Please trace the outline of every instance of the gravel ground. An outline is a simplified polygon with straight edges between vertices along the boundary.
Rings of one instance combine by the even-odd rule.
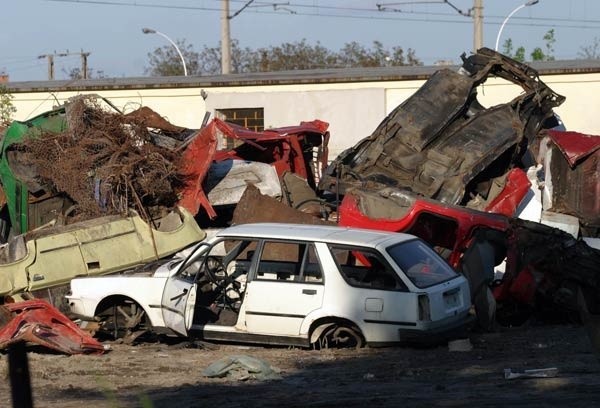
[[[150,343],[132,346],[110,343],[111,351],[101,356],[66,356],[32,351],[28,353],[34,399],[36,407],[231,407],[361,407],[369,405],[396,407],[401,406],[555,406],[598,406],[600,402],[600,359],[593,353],[584,329],[578,326],[558,325],[516,328],[497,333],[471,335],[472,351],[450,352],[446,345],[426,348],[405,347],[316,351],[291,348],[273,348],[241,346],[192,344],[185,342],[172,344]],[[254,379],[206,378],[201,371],[224,356],[245,355],[261,359],[278,371],[282,379],[267,381]],[[504,379],[504,368],[521,369],[558,368],[558,375],[552,378]],[[0,406],[12,406],[6,354],[0,355],[0,371],[5,379],[1,386]]]

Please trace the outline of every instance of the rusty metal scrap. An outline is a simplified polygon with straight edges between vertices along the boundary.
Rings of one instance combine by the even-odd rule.
[[[561,104],[564,99],[539,80],[534,70],[491,50],[483,49],[465,60],[459,72],[446,69],[439,70],[412,96],[391,112],[371,135],[343,153],[330,165],[320,184],[320,189],[343,193],[348,186],[371,188],[376,190],[387,186],[409,189],[414,192],[449,204],[465,204],[473,196],[480,194],[487,198],[490,180],[503,174],[519,164],[529,142],[535,139],[545,119],[553,115],[552,108]],[[509,102],[485,109],[477,101],[477,88],[491,75],[500,76],[522,87],[524,93]]]
[[[78,213],[84,218],[92,218],[96,216],[126,212],[128,208],[135,208],[142,214],[147,214],[147,209],[155,206],[172,207],[177,201],[177,189],[183,184],[183,177],[178,170],[180,166],[180,155],[171,149],[165,148],[152,143],[148,125],[167,127],[165,123],[158,123],[153,115],[143,114],[127,116],[103,109],[95,97],[81,97],[71,101],[66,108],[68,128],[60,134],[44,132],[38,137],[26,139],[18,148],[22,151],[21,162],[34,168],[38,179],[46,186],[51,186],[54,193],[66,194],[76,202]],[[169,127],[170,132],[180,128]]]
[[[10,345],[22,341],[31,343],[68,354],[100,354],[105,352],[104,346],[79,327],[57,309],[45,301],[38,299],[0,305],[0,349],[4,349]]]

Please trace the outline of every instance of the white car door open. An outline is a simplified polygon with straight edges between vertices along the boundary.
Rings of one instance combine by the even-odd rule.
[[[198,272],[202,265],[207,244],[200,244],[192,253],[181,265],[174,274],[167,279],[163,292],[161,302],[161,309],[165,325],[177,333],[187,337],[188,331],[192,325],[194,310],[196,299],[196,277]]]

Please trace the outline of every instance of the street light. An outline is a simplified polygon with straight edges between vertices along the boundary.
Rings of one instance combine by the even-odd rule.
[[[185,60],[179,48],[174,41],[173,41],[165,34],[156,30],[149,28],[142,28],[142,32],[145,34],[157,34],[163,37],[173,45],[173,46],[176,50],[181,60],[183,67],[184,72],[184,76],[187,76],[187,70]]]
[[[501,26],[497,35],[495,47],[495,51],[498,51],[499,41],[504,27],[508,20],[517,12],[521,9],[525,7],[532,6],[538,3],[540,1],[538,0],[530,0],[514,9],[504,20]]]

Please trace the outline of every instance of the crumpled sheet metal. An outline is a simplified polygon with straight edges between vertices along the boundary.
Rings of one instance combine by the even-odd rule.
[[[207,174],[216,151],[218,142],[217,140],[216,125],[214,121],[208,125],[201,129],[193,138],[182,154],[182,167],[181,171],[185,178],[185,184],[181,192],[181,198],[178,204],[195,215],[199,210],[201,206],[211,218],[216,217],[216,213],[209,201],[205,191],[202,189],[202,184]]]
[[[579,162],[600,149],[600,136],[596,135],[591,135],[570,131],[560,131],[550,130],[548,133],[551,140],[559,149],[569,164],[571,168],[574,168]]]
[[[594,136],[571,132],[549,131],[550,140],[549,151],[544,159],[544,163],[546,174],[546,186],[551,193],[551,208],[546,209],[555,212],[576,216],[584,229],[583,236],[596,236],[600,231],[600,136]]]
[[[207,377],[212,378],[216,378],[227,377],[235,380],[242,381],[250,379],[262,380],[280,380],[282,378],[278,371],[271,366],[265,361],[257,358],[245,355],[236,355],[223,358],[213,363],[203,370],[202,374]]]
[[[179,204],[195,215],[202,207],[212,220],[217,214],[208,195],[206,180],[212,162],[219,162],[235,160],[255,161],[271,165],[280,177],[288,170],[306,179],[311,187],[316,186],[316,175],[312,172],[318,167],[321,172],[327,164],[327,146],[329,138],[328,123],[318,120],[303,122],[299,125],[270,129],[260,132],[256,132],[240,126],[214,118],[209,124],[201,129],[191,140],[190,144],[183,153],[183,173],[186,179]],[[219,138],[240,140],[244,143],[233,149],[217,150]],[[318,156],[313,162],[305,159],[305,146],[318,147]]]
[[[565,98],[554,92],[540,80],[534,70],[489,49],[480,49],[477,54],[465,59],[462,69],[458,72],[447,69],[439,70],[414,94],[391,112],[371,135],[341,154],[329,167],[320,184],[320,189],[343,194],[350,186],[377,190],[385,186],[406,189],[447,204],[462,204],[475,191],[489,180],[518,166],[529,142],[535,139],[545,119],[552,116],[552,108],[561,104]],[[477,87],[492,75],[503,77],[520,86],[525,91],[512,101],[485,109],[476,101]]]
[[[102,354],[105,350],[104,346],[80,328],[57,309],[45,301],[40,299],[6,304],[0,306],[0,313],[4,321],[8,320],[0,329],[0,349],[4,349],[14,343],[22,341],[31,343],[68,354]]]

